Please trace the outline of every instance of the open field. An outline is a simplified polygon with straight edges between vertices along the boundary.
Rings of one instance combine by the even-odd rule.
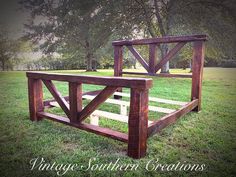
[[[0,164],[0,173],[2,177],[21,176],[57,176],[55,170],[40,171],[36,169],[31,170],[30,160],[37,157],[44,158],[47,163],[68,163],[88,166],[89,159],[95,157],[100,164],[104,164],[114,162],[119,158],[119,164],[125,164],[130,163],[135,164],[139,164],[140,168],[135,171],[94,171],[83,169],[68,172],[62,176],[164,176],[236,176],[236,78],[236,69],[214,68],[204,68],[204,74],[202,100],[202,111],[198,113],[192,112],[183,117],[177,123],[166,128],[160,133],[148,139],[148,147],[147,156],[139,160],[133,160],[125,155],[127,146],[126,144],[67,126],[47,120],[36,123],[29,120],[28,110],[27,83],[25,72],[0,72]],[[162,78],[152,77],[154,81],[154,86],[150,91],[150,95],[156,97],[182,101],[189,101],[190,97],[191,79]],[[177,162],[195,164],[205,164],[207,168],[203,171],[172,171],[170,172],[158,170],[146,170],[145,165],[152,159],[158,159],[160,164],[172,164]],[[114,121],[103,119],[100,125],[124,132],[127,132],[127,125],[119,123]],[[53,71],[57,72],[106,76],[112,76],[113,70],[100,70],[96,72],[72,71]],[[56,83],[56,85],[63,95],[67,94],[68,88],[65,83]],[[117,112],[119,108],[111,105],[104,104],[101,109],[109,111]],[[84,85],[82,89],[86,91],[101,88],[98,86]],[[45,98],[51,98],[49,92],[45,90]],[[188,70],[172,70],[172,72],[188,72]],[[151,112],[150,119],[156,119],[155,114]],[[59,109],[52,110],[61,114]]]

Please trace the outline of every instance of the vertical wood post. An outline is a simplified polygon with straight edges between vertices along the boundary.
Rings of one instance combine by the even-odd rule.
[[[114,46],[114,76],[118,76],[118,77],[122,76],[123,60],[123,46]],[[114,95],[114,98],[116,99],[120,99],[123,97],[121,96]],[[120,88],[116,90],[119,92],[122,92],[122,88]]]
[[[30,119],[33,121],[38,121],[43,119],[37,116],[37,112],[40,112],[44,110],[43,99],[42,81],[40,79],[36,79],[28,78],[28,93],[29,105]]]
[[[77,117],[78,119],[78,114],[82,109],[82,84],[80,83],[69,82],[69,95],[70,111],[70,117],[69,117],[71,122],[76,122],[78,121]]]
[[[131,93],[130,108],[128,124],[129,129],[128,130],[128,156],[132,157],[137,159],[145,156],[147,147],[146,142],[147,144],[147,138],[148,118],[148,90],[145,90],[131,89]]]
[[[198,106],[192,111],[200,111],[201,109],[201,105],[202,81],[203,70],[204,62],[204,51],[205,47],[204,46],[204,42],[202,41],[197,41],[193,43],[193,51],[192,76],[192,87],[191,96],[191,100],[198,99]]]
[[[149,44],[149,69],[148,73],[151,75],[153,75],[157,72],[155,72],[155,67],[157,63],[157,51],[156,49],[157,45],[155,44]]]

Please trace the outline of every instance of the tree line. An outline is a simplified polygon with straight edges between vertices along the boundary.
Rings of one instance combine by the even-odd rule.
[[[213,66],[225,64],[231,66],[235,64],[236,56],[236,6],[233,0],[139,0],[85,0],[87,1],[79,0],[39,0],[37,1],[25,0],[18,1],[24,9],[30,12],[31,16],[30,21],[24,26],[28,31],[21,40],[25,41],[30,41],[34,50],[40,50],[43,54],[43,58],[36,61],[26,61],[27,69],[85,69],[89,72],[98,68],[108,68],[113,66],[113,50],[110,42],[114,40],[125,39],[159,37],[174,35],[197,34],[207,34],[209,37],[206,50],[206,65]],[[169,72],[169,67],[189,67],[191,58],[191,46],[186,46],[182,52],[170,63],[168,63],[162,68],[161,72]],[[135,67],[135,62],[132,56],[127,52],[125,52],[125,62],[127,67]],[[159,47],[160,58],[166,55],[171,45],[164,44]],[[140,47],[139,50],[144,56],[148,53],[146,47]]]

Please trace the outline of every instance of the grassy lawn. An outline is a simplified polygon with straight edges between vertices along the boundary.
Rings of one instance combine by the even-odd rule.
[[[48,176],[57,176],[56,170],[45,170],[41,171],[36,169],[31,170],[30,160],[36,158],[44,158],[47,163],[52,163],[75,164],[87,166],[90,159],[96,157],[98,164],[114,162],[118,159],[120,164],[139,164],[140,168],[135,171],[114,171],[108,170],[104,171],[80,169],[75,171],[70,170],[62,176],[164,176],[236,176],[236,130],[236,69],[210,68],[204,68],[204,74],[202,100],[202,111],[198,113],[191,112],[177,121],[177,123],[166,128],[160,133],[148,139],[148,145],[147,156],[139,160],[134,160],[126,156],[127,144],[110,139],[47,120],[36,122],[29,121],[27,90],[27,83],[25,72],[0,72],[0,172],[0,176],[5,177]],[[190,97],[191,80],[187,79],[165,78],[159,78],[153,77],[154,86],[150,91],[150,95],[156,97],[182,101],[189,101]],[[171,164],[179,162],[187,164],[205,164],[207,168],[203,171],[176,171],[146,170],[145,165],[152,159],[158,159],[160,164]],[[102,119],[100,122],[102,126],[107,127],[127,133],[127,125],[106,119]],[[112,76],[113,70],[99,70],[98,72],[68,71],[54,71],[57,72],[92,75],[107,76]],[[56,83],[56,85],[63,95],[67,95],[68,89],[66,83]],[[100,109],[114,112],[118,112],[118,107],[107,104],[104,104]],[[87,91],[102,88],[98,86],[83,85],[83,90]],[[161,115],[150,112],[150,119],[155,119]],[[45,88],[45,98],[51,98],[51,96]],[[53,112],[63,113],[58,109],[53,108]],[[172,108],[163,104],[162,107]],[[178,72],[181,70],[173,70],[173,72]]]

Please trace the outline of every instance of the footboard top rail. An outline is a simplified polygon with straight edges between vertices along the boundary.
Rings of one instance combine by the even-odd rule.
[[[144,89],[148,89],[152,87],[153,83],[152,79],[148,78],[138,78],[118,77],[114,77],[94,76],[89,76],[70,74],[48,73],[40,72],[26,72],[26,76],[29,78],[35,79],[52,80],[59,81],[72,82],[88,84],[101,85],[109,86],[124,87],[129,88]]]

